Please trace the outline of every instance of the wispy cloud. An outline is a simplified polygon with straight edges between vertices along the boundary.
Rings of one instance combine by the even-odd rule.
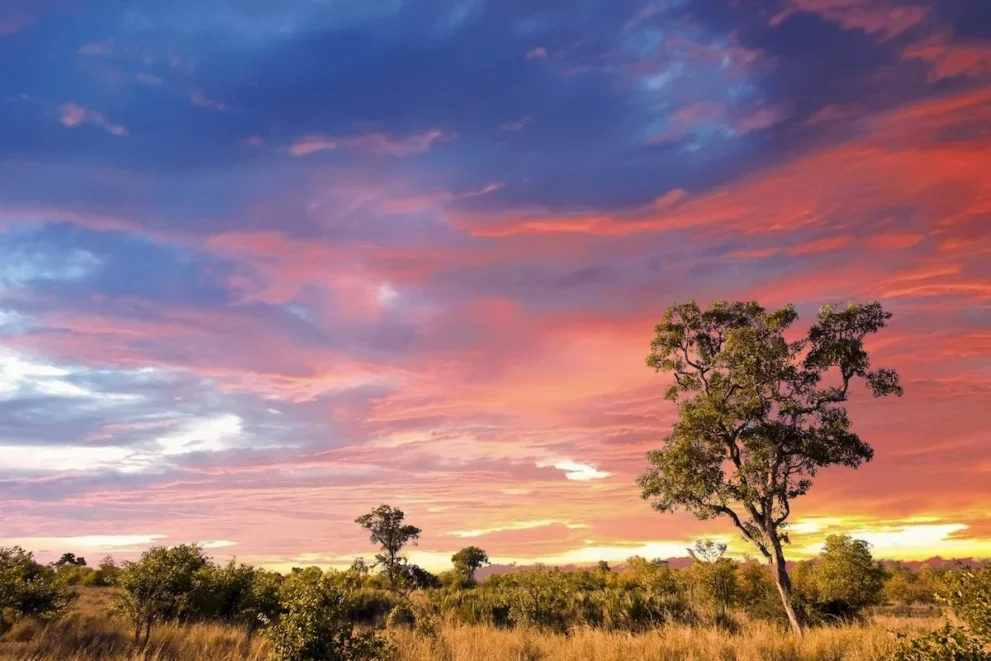
[[[87,123],[96,125],[101,127],[111,134],[117,136],[125,136],[129,133],[126,128],[120,125],[111,123],[105,118],[103,114],[97,111],[86,109],[74,103],[67,103],[59,108],[59,122],[67,128],[75,128]]]
[[[346,137],[336,137],[324,135],[311,135],[301,138],[290,145],[288,152],[294,156],[307,156],[318,152],[342,149],[357,151],[379,156],[390,156],[400,158],[428,152],[436,142],[452,141],[458,137],[453,134],[448,134],[435,128],[424,133],[397,138],[381,133],[369,133]]]

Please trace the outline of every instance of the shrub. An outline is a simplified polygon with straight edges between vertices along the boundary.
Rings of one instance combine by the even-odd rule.
[[[75,598],[75,594],[69,586],[57,580],[55,572],[49,567],[45,567],[34,561],[32,553],[16,547],[0,547],[0,634],[5,631],[16,622],[25,618],[33,618],[45,620],[57,619],[66,613]]]
[[[236,563],[232,558],[226,566],[219,568],[209,565],[201,570],[205,594],[197,600],[197,616],[203,619],[218,619],[228,623],[239,624],[246,627],[250,636],[258,626],[265,622],[274,620],[280,612],[279,589],[282,579],[279,574]]]
[[[896,661],[991,661],[991,567],[985,566],[981,568],[970,568],[962,567],[946,573],[943,577],[939,597],[953,609],[955,615],[966,624],[967,628],[954,626],[948,623],[942,628],[931,633],[906,640],[892,657]]]
[[[896,563],[887,569],[887,573],[882,592],[882,600],[889,603],[914,604],[931,604],[935,602],[938,589],[939,577],[933,569],[924,565],[917,572]]]
[[[727,546],[707,540],[697,542],[694,548],[688,550],[694,561],[692,566],[685,571],[683,577],[687,586],[691,601],[695,605],[711,612],[717,620],[725,619],[729,608],[735,604],[738,596],[737,564],[723,557]]]
[[[389,655],[390,645],[382,635],[374,632],[358,632],[351,616],[355,606],[355,596],[361,587],[361,575],[355,571],[325,573],[315,567],[291,574],[284,582],[280,591],[282,613],[277,622],[267,633],[273,645],[272,656],[277,661],[359,661],[385,658]]]
[[[978,635],[983,637],[991,642],[991,564],[980,568],[961,568],[948,573],[940,595],[949,605],[957,616],[962,620]]]
[[[210,611],[205,603],[210,593],[209,559],[205,556],[201,547],[191,544],[168,548],[163,546],[153,547],[143,553],[138,562],[126,562],[116,580],[117,590],[113,605],[114,610],[130,621],[134,628],[134,642],[138,644],[143,629],[145,644],[149,638],[152,625],[157,621],[185,621]]]
[[[991,661],[991,655],[984,641],[970,631],[947,623],[944,627],[929,633],[906,640],[890,657],[891,661]]]

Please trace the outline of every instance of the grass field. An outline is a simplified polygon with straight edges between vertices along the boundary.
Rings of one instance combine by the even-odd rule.
[[[534,661],[539,660],[586,661],[672,661],[676,660],[709,661],[863,661],[880,659],[895,646],[897,632],[912,633],[934,629],[942,622],[938,618],[878,616],[860,625],[812,629],[799,641],[779,627],[763,623],[743,623],[736,634],[713,628],[666,626],[639,636],[581,629],[562,635],[523,630],[504,630],[487,627],[443,626],[435,639],[425,638],[404,629],[394,633],[400,661]],[[260,661],[268,657],[267,643],[257,635],[249,640],[244,630],[212,624],[198,624],[184,627],[162,626],[154,628],[148,650],[134,650],[126,624],[106,617],[109,595],[107,590],[83,589],[75,611],[63,620],[49,625],[22,621],[0,641],[0,660],[9,661]]]

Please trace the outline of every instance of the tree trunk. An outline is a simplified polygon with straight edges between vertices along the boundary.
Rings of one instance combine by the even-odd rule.
[[[791,627],[796,636],[800,638],[802,634],[802,630],[792,602],[792,588],[780,542],[772,537],[772,543],[774,555],[771,560],[773,577],[781,598],[783,606]]]

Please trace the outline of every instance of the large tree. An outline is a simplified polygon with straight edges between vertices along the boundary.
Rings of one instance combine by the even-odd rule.
[[[902,393],[897,374],[889,369],[872,370],[863,339],[883,328],[891,316],[878,302],[842,308],[824,306],[806,336],[791,341],[785,338],[798,316],[792,305],[769,312],[755,302],[714,302],[703,312],[694,301],[669,308],[656,328],[647,362],[650,368],[674,375],[665,397],[678,405],[679,417],[661,449],[648,453],[650,468],[637,480],[643,495],[658,511],[669,512],[681,508],[704,520],[727,516],[772,566],[774,579],[793,630],[800,635],[802,631],[792,603],[792,590],[782,547],[788,543],[787,524],[793,500],[809,491],[818,469],[836,464],[855,468],[873,457],[873,449],[853,432],[845,406],[853,381],[862,379],[876,397]]]

